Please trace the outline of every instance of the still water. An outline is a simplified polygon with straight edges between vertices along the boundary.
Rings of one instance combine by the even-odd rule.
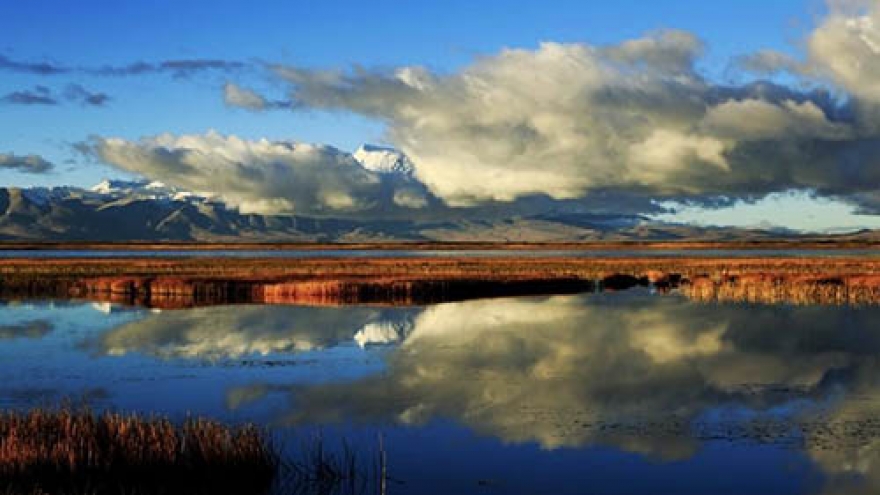
[[[83,400],[93,407],[164,414],[176,418],[202,414],[233,422],[256,421],[292,438],[319,432],[329,445],[344,441],[362,450],[373,449],[381,433],[393,480],[388,493],[434,493],[793,494],[877,493],[880,480],[880,308],[693,303],[682,297],[637,290],[628,292],[481,300],[419,307],[232,306],[163,311],[74,302],[8,302],[0,306],[0,408],[23,408]]]

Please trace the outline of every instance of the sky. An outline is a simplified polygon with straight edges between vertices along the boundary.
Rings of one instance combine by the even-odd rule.
[[[880,139],[880,18],[876,1],[746,0],[699,2],[681,0],[416,2],[406,1],[247,2],[241,1],[0,1],[0,186],[91,186],[105,177],[145,177],[183,188],[214,192],[233,206],[249,211],[359,216],[468,214],[487,211],[526,214],[539,207],[589,212],[598,209],[651,215],[665,220],[726,225],[771,225],[810,230],[880,227],[880,163],[871,163]],[[365,142],[394,147],[409,155],[415,176],[394,180],[351,167],[350,153]]]

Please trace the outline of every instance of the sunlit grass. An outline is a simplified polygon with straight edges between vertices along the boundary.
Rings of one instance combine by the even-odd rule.
[[[60,409],[0,413],[0,493],[11,494],[201,494],[265,494],[273,485],[279,468],[279,457],[268,434],[254,426],[228,427],[216,422],[191,418],[178,425],[164,418],[108,413],[95,414],[84,410]]]
[[[341,448],[329,449],[321,435],[311,436],[285,455],[267,431],[252,425],[233,427],[205,419],[188,419],[178,425],[165,418],[107,412],[95,413],[85,409],[59,408],[0,413],[0,495],[182,495],[337,494],[362,495],[385,492],[387,477],[386,454],[380,437],[378,452],[357,451],[343,440]]]

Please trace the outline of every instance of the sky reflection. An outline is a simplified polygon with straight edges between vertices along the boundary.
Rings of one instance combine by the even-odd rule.
[[[658,479],[682,471],[703,480],[675,493],[695,493],[713,486],[708,463],[726,462],[733,472],[755,464],[749,455],[800,473],[794,478],[781,467],[749,486],[752,493],[773,485],[776,493],[806,493],[821,485],[830,493],[869,493],[880,487],[880,399],[877,364],[880,336],[872,322],[878,321],[879,308],[710,304],[695,304],[684,299],[638,292],[481,300],[413,308],[272,306],[233,306],[174,311],[121,310],[115,306],[75,304],[7,304],[0,306],[0,401],[5,407],[30,407],[68,398],[86,399],[97,406],[150,411],[181,417],[189,413],[305,429],[320,428],[347,437],[383,430],[400,456],[398,467],[422,482],[438,475],[424,463],[450,450],[449,437],[463,442],[456,452],[477,467],[460,466],[462,474],[481,469],[491,474],[493,456],[555,472],[570,462],[602,463],[619,456]],[[627,492],[626,477],[607,487],[596,472],[589,481],[601,491]],[[558,492],[575,485],[571,477],[559,480]],[[405,454],[419,449],[432,451],[419,457]]]

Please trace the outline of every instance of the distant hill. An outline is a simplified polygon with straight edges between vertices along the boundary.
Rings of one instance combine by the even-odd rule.
[[[646,218],[632,215],[544,214],[527,217],[431,221],[402,220],[364,221],[350,219],[279,215],[243,214],[203,194],[170,189],[157,182],[106,181],[90,189],[66,187],[52,188],[0,188],[0,240],[31,241],[190,241],[213,242],[334,242],[424,241],[533,242],[652,240],[656,241],[687,240],[721,241],[728,240],[755,240],[795,236],[789,232],[719,228],[707,228],[651,222]],[[880,239],[880,234],[868,231],[839,237],[846,239]],[[392,156],[375,166],[398,168],[403,165]]]

